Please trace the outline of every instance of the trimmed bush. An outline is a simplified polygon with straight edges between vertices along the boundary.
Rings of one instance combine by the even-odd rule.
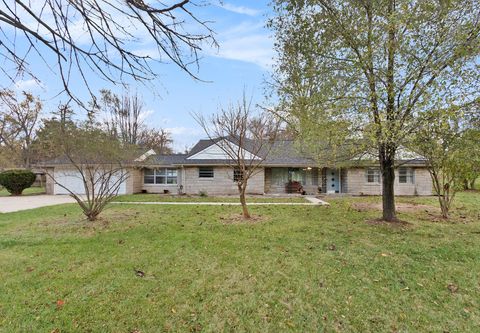
[[[8,192],[12,195],[21,195],[24,189],[31,187],[34,182],[36,177],[34,173],[29,170],[9,170],[0,173],[0,185],[6,188]]]

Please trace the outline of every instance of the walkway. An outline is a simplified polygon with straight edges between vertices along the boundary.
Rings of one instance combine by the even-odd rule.
[[[68,203],[72,203],[76,202],[73,198],[67,195],[27,195],[23,196],[10,196],[0,197],[0,213],[5,213],[25,210],[49,206]]]
[[[25,196],[12,196],[0,197],[0,213],[5,213],[25,210],[67,203],[75,203],[76,201],[71,197],[67,195],[27,195]],[[113,202],[110,204],[122,204],[145,205],[197,205],[220,206],[239,206],[241,202],[174,202]],[[292,206],[306,206],[329,205],[329,203],[312,196],[306,196],[305,198],[308,202],[303,203],[299,202],[249,202],[248,205],[257,206],[277,205]]]
[[[195,205],[218,206],[238,206],[242,204],[239,202],[178,202],[172,201],[168,202],[166,201],[164,202],[113,202],[110,204],[121,204],[144,205]],[[310,202],[306,203],[288,202],[248,202],[249,206],[277,205],[294,206],[309,206],[328,205],[330,204],[315,197],[305,197],[306,200]]]

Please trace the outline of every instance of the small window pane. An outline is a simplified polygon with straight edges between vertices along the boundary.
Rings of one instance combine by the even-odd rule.
[[[366,177],[367,183],[380,183],[380,170],[378,169],[367,169],[366,173]]]
[[[238,182],[242,180],[243,178],[243,172],[239,169],[234,169],[233,181],[236,182]]]
[[[168,177],[167,180],[167,184],[177,184],[177,178],[175,177]]]
[[[152,176],[145,175],[144,178],[144,183],[147,184],[154,184],[154,177]]]
[[[202,178],[213,178],[214,176],[214,174],[213,167],[203,167],[199,168],[199,177]]]
[[[165,184],[166,177],[162,176],[156,176],[155,179],[156,179],[155,182],[157,184]]]
[[[165,175],[166,173],[166,169],[165,169],[161,168],[163,169],[158,169],[157,168],[156,173],[157,177],[159,175]]]
[[[144,171],[144,175],[146,176],[148,175],[151,176],[149,175],[153,176],[154,174],[154,170],[152,169],[145,169]]]
[[[411,168],[399,168],[399,183],[414,183],[414,170]]]

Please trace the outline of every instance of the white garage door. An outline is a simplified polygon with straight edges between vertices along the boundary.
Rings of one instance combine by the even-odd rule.
[[[74,193],[80,195],[85,193],[85,189],[83,181],[80,173],[76,170],[70,170],[64,169],[62,170],[55,170],[55,178],[56,182],[64,186]],[[55,183],[54,188],[54,194],[60,195],[63,194],[69,194],[71,193],[61,186]],[[126,194],[126,181],[123,181],[119,188],[118,194]],[[118,179],[113,176],[111,182],[114,183]]]

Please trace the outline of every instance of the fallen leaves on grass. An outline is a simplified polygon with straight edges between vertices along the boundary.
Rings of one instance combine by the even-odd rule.
[[[61,299],[59,299],[56,301],[56,305],[57,309],[61,309],[65,304],[65,301]]]
[[[135,273],[135,275],[142,278],[145,277],[146,273],[145,275],[145,272],[142,271],[137,269],[134,269]]]
[[[452,283],[451,283],[447,285],[448,290],[452,293],[456,293],[458,291],[459,287],[456,285]]]
[[[253,224],[267,221],[270,218],[260,215],[253,215],[248,219],[244,218],[242,214],[229,214],[231,215],[220,216],[220,219],[224,225],[237,224]]]
[[[382,225],[400,228],[403,228],[412,226],[412,224],[406,221],[405,221],[398,219],[392,222],[384,220],[382,218],[379,218],[375,219],[371,219],[366,221],[367,224],[374,225]]]
[[[414,203],[396,203],[396,211],[404,213],[416,213],[421,211],[426,212],[439,212],[440,208],[429,205]],[[356,202],[351,205],[353,209],[359,212],[372,210],[376,210],[381,211],[382,209],[382,204],[380,203],[360,202]]]

